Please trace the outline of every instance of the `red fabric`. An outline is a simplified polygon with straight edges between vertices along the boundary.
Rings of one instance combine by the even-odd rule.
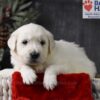
[[[59,75],[58,78],[58,86],[52,91],[47,91],[43,86],[43,74],[38,74],[38,78],[36,82],[32,85],[27,85],[23,84],[21,76],[19,72],[15,72],[12,77],[12,100],[93,100],[91,85],[91,83],[90,79],[88,75],[83,73],[79,74],[73,74]]]

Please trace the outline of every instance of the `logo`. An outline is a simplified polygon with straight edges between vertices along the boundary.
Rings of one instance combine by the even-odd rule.
[[[83,4],[84,9],[88,11],[90,11],[92,8],[93,7],[92,2],[91,0],[85,0],[85,2]]]
[[[83,18],[86,19],[100,19],[100,0],[83,0],[82,6],[83,10]]]

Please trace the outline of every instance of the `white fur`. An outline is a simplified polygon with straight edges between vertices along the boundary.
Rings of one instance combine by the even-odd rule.
[[[21,73],[23,80],[24,83],[29,84],[33,83],[36,79],[37,78],[36,73],[37,72],[44,72],[44,79],[43,83],[44,87],[48,90],[52,90],[57,84],[57,76],[58,74],[69,73],[87,73],[89,74],[91,78],[95,77],[96,72],[96,68],[94,64],[86,55],[83,49],[84,48],[81,48],[77,45],[76,44],[65,41],[64,40],[54,41],[52,34],[40,25],[34,24],[30,23],[32,24],[28,24],[21,27],[14,32],[12,34],[9,40],[8,41],[8,45],[11,51],[11,61],[14,66],[13,70],[11,70],[11,73],[7,73],[8,71],[8,69],[1,71],[0,74],[3,76],[6,72],[7,76],[9,75],[13,75],[11,74],[15,71],[19,71]],[[40,53],[40,57],[37,59],[37,63],[30,63],[30,53],[34,51],[36,51]],[[22,43],[23,40],[26,40],[24,39],[28,40],[28,43],[25,47]],[[43,46],[41,46],[40,42],[41,40],[45,40],[46,44]]]

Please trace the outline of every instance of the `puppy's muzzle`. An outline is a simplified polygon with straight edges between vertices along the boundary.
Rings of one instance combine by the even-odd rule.
[[[35,61],[40,57],[40,53],[38,52],[33,52],[30,54],[31,60]]]

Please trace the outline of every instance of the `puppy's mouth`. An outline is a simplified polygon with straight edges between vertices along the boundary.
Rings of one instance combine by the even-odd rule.
[[[28,64],[29,65],[34,65],[35,66],[40,64],[41,63],[37,60],[33,60],[31,59]]]

